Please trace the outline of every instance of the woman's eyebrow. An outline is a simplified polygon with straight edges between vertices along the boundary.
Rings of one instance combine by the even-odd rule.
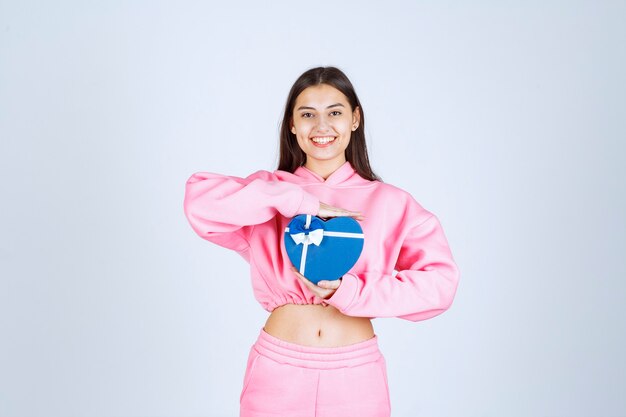
[[[334,107],[340,106],[342,107],[346,107],[342,105],[344,104],[338,103],[337,103],[327,106],[327,109]],[[298,111],[301,110],[306,109],[315,110],[315,108],[306,106],[301,106],[297,109]]]

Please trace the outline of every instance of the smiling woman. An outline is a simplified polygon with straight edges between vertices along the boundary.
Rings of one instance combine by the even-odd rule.
[[[357,172],[364,178],[370,180],[381,180],[370,168],[364,130],[365,122],[363,109],[352,83],[342,71],[334,67],[318,67],[305,72],[295,82],[288,95],[280,131],[280,159],[278,169],[292,172],[302,165],[320,172],[325,179],[342,161],[348,160]],[[326,152],[313,152],[317,149],[322,148],[328,140],[332,144]]]
[[[305,72],[294,82],[287,99],[280,136],[280,160],[278,169],[272,172],[260,170],[245,178],[207,172],[194,173],[187,182],[184,205],[185,213],[192,227],[202,238],[238,252],[250,265],[255,297],[270,314],[249,354],[240,397],[240,416],[295,415],[383,417],[391,414],[385,359],[378,347],[378,339],[370,320],[375,317],[396,317],[413,321],[426,320],[449,309],[456,292],[459,274],[442,228],[436,216],[424,208],[405,191],[385,183],[371,170],[366,148],[363,110],[353,86],[343,72],[333,67],[318,67]],[[338,279],[326,279],[314,284],[293,267],[285,250],[282,235],[291,218],[299,214],[315,215],[323,219],[348,215],[359,221],[365,237],[360,258],[348,272]]]
[[[295,105],[296,111],[292,121],[291,132],[296,135],[299,146],[307,156],[305,166],[314,171],[319,171],[322,166],[339,166],[346,161],[345,151],[349,144],[352,132],[357,129],[360,119],[360,111],[358,107],[351,111],[350,106],[345,95],[335,88],[326,84],[322,84],[306,88],[297,98]]]

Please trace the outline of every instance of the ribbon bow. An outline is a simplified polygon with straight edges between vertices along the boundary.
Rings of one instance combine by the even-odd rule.
[[[305,245],[314,244],[319,246],[323,238],[323,229],[317,229],[307,233],[303,232],[295,234],[291,234],[292,239],[294,240],[296,244],[307,244]]]
[[[290,226],[290,235],[296,244],[302,244],[306,245],[313,244],[319,246],[323,238],[324,232],[323,224],[320,220],[309,215],[307,215],[305,222],[296,222]]]
[[[313,244],[319,247],[324,235],[324,226],[322,221],[318,218],[314,218],[310,215],[306,215],[306,220],[303,222],[295,222],[290,227],[290,235],[296,244],[303,244],[303,248],[299,271],[304,276],[308,245]]]

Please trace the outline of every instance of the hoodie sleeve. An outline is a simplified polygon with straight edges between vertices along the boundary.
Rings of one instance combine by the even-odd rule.
[[[427,219],[409,230],[402,244],[396,265],[397,275],[383,274],[379,272],[349,273],[345,274],[339,287],[325,302],[334,306],[346,315],[365,317],[397,317],[412,321],[419,321],[431,318],[440,314],[449,308],[455,295],[459,279],[459,271],[454,261],[441,225],[437,217],[433,213]]]
[[[198,171],[187,180],[184,201],[184,212],[193,230],[202,238],[224,247],[237,251],[241,254],[249,248],[249,237],[253,226],[268,221],[279,213],[286,217],[292,217],[297,214],[317,214],[319,207],[319,201],[317,197],[305,191],[299,185],[279,180],[268,171],[258,171],[245,178]]]

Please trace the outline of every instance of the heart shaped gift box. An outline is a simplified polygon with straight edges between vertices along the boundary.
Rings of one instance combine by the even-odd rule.
[[[321,280],[335,280],[340,278],[354,266],[362,251],[364,240],[362,229],[355,219],[348,217],[334,217],[326,221],[316,216],[301,214],[294,217],[285,229],[284,240],[286,251],[293,265],[308,279],[315,284]]]

